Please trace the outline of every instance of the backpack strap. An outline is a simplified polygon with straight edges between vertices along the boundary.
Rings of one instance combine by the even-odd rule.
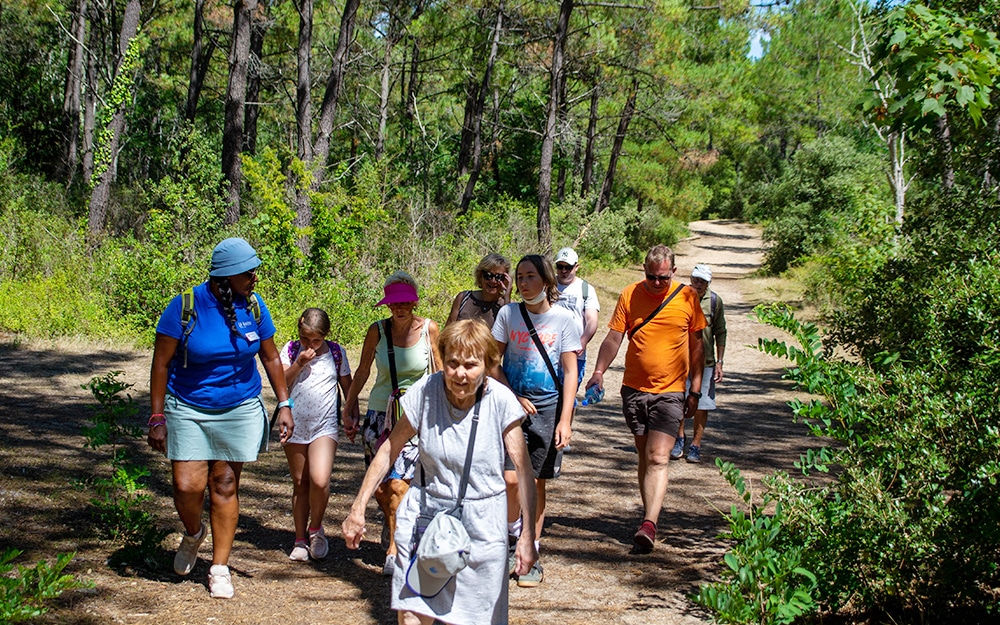
[[[326,342],[335,363],[336,371],[336,375],[339,381],[341,365],[342,367],[342,353],[339,344],[328,339]]]
[[[582,283],[582,297],[585,308],[586,304],[589,297],[589,283],[585,280],[581,279]]]
[[[258,326],[261,322],[262,316],[261,306],[259,297],[257,293],[253,291],[247,301],[247,307],[251,312]]]
[[[718,299],[717,295],[714,291],[710,291],[710,318],[709,325],[711,325],[717,315],[717,307]]]
[[[191,287],[181,293],[182,300],[181,323],[182,332],[181,341],[181,347],[183,350],[183,367],[187,368],[187,345],[189,337],[194,328],[194,326],[197,316],[194,303],[194,289]]]

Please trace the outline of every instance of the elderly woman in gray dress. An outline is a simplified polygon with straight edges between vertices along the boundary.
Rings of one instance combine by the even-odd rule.
[[[443,355],[443,370],[416,382],[401,399],[404,414],[373,459],[343,527],[346,544],[351,549],[358,548],[365,532],[365,511],[370,498],[396,455],[413,435],[418,435],[419,461],[415,478],[397,513],[397,562],[393,578],[391,607],[398,612],[399,624],[430,624],[436,621],[451,624],[503,624],[508,622],[508,574],[505,482],[503,473],[505,452],[510,456],[521,481],[520,502],[525,530],[515,548],[517,573],[526,574],[538,558],[533,542],[536,497],[532,472],[520,423],[526,414],[510,389],[485,374],[500,363],[499,349],[488,328],[478,321],[465,320],[452,323],[441,334],[438,344]],[[468,563],[433,597],[420,596],[407,585],[406,578],[415,524],[419,515],[456,506],[475,410],[479,415],[462,521],[472,541]]]

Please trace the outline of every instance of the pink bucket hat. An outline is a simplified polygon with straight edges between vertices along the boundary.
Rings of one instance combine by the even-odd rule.
[[[412,302],[417,303],[419,299],[416,288],[409,284],[402,282],[389,284],[384,287],[384,297],[375,306],[386,304]]]

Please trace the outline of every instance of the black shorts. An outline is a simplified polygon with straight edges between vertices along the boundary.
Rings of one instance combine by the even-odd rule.
[[[647,435],[649,431],[657,431],[676,438],[678,434],[683,417],[685,392],[655,393],[645,393],[633,388],[623,386],[621,390],[623,413],[625,420],[633,435],[640,436]]]
[[[536,414],[527,416],[521,425],[524,434],[529,456],[534,473],[535,479],[556,479],[561,475],[562,450],[558,450],[554,443],[554,431],[558,416],[558,405],[551,405],[545,408],[540,408]],[[506,455],[504,469],[509,472],[515,469],[510,457]]]

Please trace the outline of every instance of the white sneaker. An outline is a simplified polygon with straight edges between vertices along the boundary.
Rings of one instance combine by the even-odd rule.
[[[326,557],[328,553],[328,541],[325,536],[322,526],[318,531],[310,533],[309,546],[309,554],[313,559],[320,560]]]
[[[289,559],[293,561],[305,562],[309,560],[309,553],[306,542],[296,542],[289,555]]]
[[[208,581],[211,597],[228,599],[234,597],[234,589],[232,583],[231,574],[228,565],[212,565],[209,572]]]
[[[174,569],[177,574],[183,576],[188,575],[193,568],[197,560],[197,554],[200,546],[207,536],[206,527],[202,522],[200,530],[196,535],[191,536],[185,534],[176,553],[174,563]]]
[[[396,555],[387,555],[384,564],[382,571],[382,575],[390,577],[394,575],[396,564]]]

